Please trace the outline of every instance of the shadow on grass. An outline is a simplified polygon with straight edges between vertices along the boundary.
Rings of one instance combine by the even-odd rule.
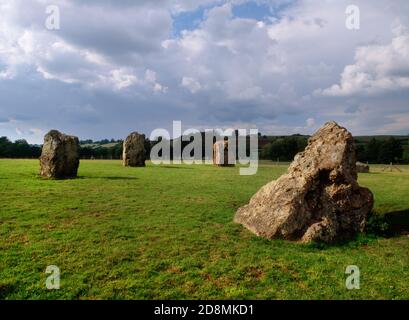
[[[73,180],[96,180],[94,179],[101,180],[109,180],[113,181],[128,180],[137,180],[140,178],[129,176],[91,176],[93,177],[85,176],[79,176]]]
[[[124,177],[118,176],[100,176],[94,177],[84,176],[80,176],[73,178],[46,178],[39,176],[41,175],[36,175],[37,180],[50,181],[65,181],[69,180],[73,181],[78,180],[92,180],[96,179],[101,180],[109,180],[113,181],[128,180],[137,180],[140,179],[136,177],[122,176]]]
[[[35,174],[31,176],[35,178],[34,179],[45,181],[58,181],[75,180],[85,179],[88,178],[84,176],[68,177],[60,177],[56,178],[50,177],[45,177],[38,174]]]
[[[303,244],[306,248],[316,250],[326,250],[335,247],[356,248],[367,245],[380,237],[389,238],[398,237],[404,235],[409,235],[409,209],[397,211],[382,214],[377,214],[371,211],[364,233],[358,234],[354,237],[349,239],[341,240],[329,244],[312,242],[312,243]]]
[[[409,209],[399,211],[395,211],[379,215],[372,213],[368,220],[366,229],[366,233],[378,236],[391,237],[409,234]]]
[[[309,250],[329,250],[335,248],[347,248],[345,249],[357,248],[368,245],[372,241],[376,240],[377,236],[373,235],[363,234],[358,234],[351,238],[336,241],[331,243],[315,242],[306,243],[302,245]]]
[[[109,177],[101,177],[98,179],[111,180],[137,180],[140,178],[134,177],[121,177],[115,176],[111,176]]]
[[[9,295],[16,291],[17,288],[16,288],[15,284],[11,283],[1,283],[0,281],[0,299],[6,299],[8,295]]]
[[[406,209],[406,210],[391,212],[384,215],[386,223],[390,226],[390,230],[393,235],[396,235],[409,234],[409,209]]]
[[[178,166],[174,166],[164,165],[166,166],[162,165],[159,165],[158,168],[171,169],[195,169],[192,167]]]

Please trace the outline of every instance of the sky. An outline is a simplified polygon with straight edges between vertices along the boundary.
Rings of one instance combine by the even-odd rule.
[[[53,128],[84,139],[123,138],[133,130],[147,134],[158,128],[171,129],[173,121],[182,121],[183,129],[238,128],[243,129],[258,128],[262,134],[284,135],[297,133],[311,134],[327,121],[334,120],[349,129],[354,135],[409,134],[409,0],[259,0],[255,1],[239,0],[120,0],[0,0],[0,136],[8,136],[11,140],[25,139],[31,143],[42,143],[44,134]],[[346,8],[352,3],[360,9],[360,28],[352,30],[346,27]],[[59,30],[48,30],[45,23],[50,16],[45,9],[50,5],[57,5],[60,16]]]

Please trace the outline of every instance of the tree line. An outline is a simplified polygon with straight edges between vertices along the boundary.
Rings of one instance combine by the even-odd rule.
[[[85,140],[86,144],[80,146],[80,157],[83,159],[121,159],[123,151],[123,140],[118,140],[114,141],[102,140],[98,142],[89,142],[90,140]],[[152,143],[147,139],[145,141],[145,148],[147,155],[148,160],[150,152]],[[103,145],[112,144],[115,143],[114,145],[108,147]],[[97,145],[95,146],[89,146],[92,145]]]
[[[37,145],[30,145],[27,141],[23,139],[12,142],[6,137],[0,137],[0,158],[36,158],[40,157],[41,153],[41,147]]]
[[[357,144],[357,157],[361,162],[378,163],[386,164],[390,163],[409,162],[409,154],[407,153],[404,154],[404,149],[400,141],[394,138],[395,137],[391,137],[386,140],[379,140],[372,138],[366,145]]]
[[[373,138],[367,143],[356,138],[356,146],[357,160],[362,162],[386,164],[392,163],[409,163],[409,152],[405,152],[403,147],[401,141],[393,137],[389,137],[387,140]],[[295,136],[285,137],[276,137],[272,139],[272,141],[264,145],[261,150],[260,157],[262,159],[276,161],[292,161],[295,155],[299,152],[303,151],[308,143],[308,137],[304,136],[296,135]]]
[[[260,158],[265,160],[280,161],[292,161],[295,155],[300,152],[304,150],[308,143],[308,137],[304,136],[294,135],[295,136],[283,137],[276,137],[272,139],[272,141],[264,145],[261,150]]]
[[[96,147],[80,145],[80,157],[84,159],[120,159],[121,156],[123,151],[123,145],[122,143],[118,143],[111,147],[98,146]]]
[[[387,164],[391,162],[396,163],[409,163],[409,148],[404,149],[401,141],[393,137],[385,139],[376,139],[375,137],[367,141],[362,141],[357,138],[356,143],[357,159],[362,162]],[[308,137],[299,135],[278,137],[268,137],[259,135],[260,146],[259,159],[277,161],[292,161],[296,154],[304,150],[308,143]],[[88,140],[81,141],[80,154],[81,158],[86,159],[120,159],[123,151],[123,140],[107,139],[95,142]],[[37,145],[31,145],[25,140],[21,139],[14,142],[10,141],[7,137],[0,137],[0,158],[38,158],[41,154],[41,146]],[[145,143],[148,159],[151,149],[157,142],[146,139]],[[189,143],[184,141],[182,148]],[[106,144],[113,144],[107,147]]]

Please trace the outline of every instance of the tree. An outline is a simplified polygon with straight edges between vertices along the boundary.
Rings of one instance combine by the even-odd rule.
[[[369,142],[366,147],[366,153],[367,161],[374,163],[378,162],[378,160],[380,148],[381,143],[377,140],[374,138],[372,138]]]
[[[267,147],[266,152],[271,153],[271,158],[274,162],[277,158],[278,159],[286,161],[292,161],[296,154],[304,150],[307,144],[307,138],[300,136],[293,136],[289,137],[285,137],[279,138],[273,141],[270,146]]]
[[[368,161],[367,152],[367,151],[364,145],[356,145],[356,156],[358,161],[364,162]]]
[[[399,141],[392,137],[387,140],[382,142],[379,147],[378,162],[383,163],[397,162],[402,158],[403,154],[403,149]]]
[[[262,159],[266,159],[271,160],[272,158],[272,143],[266,143],[268,144],[264,145],[261,151],[260,158]]]
[[[6,137],[0,137],[0,157],[7,157],[9,153],[12,146],[12,142]]]

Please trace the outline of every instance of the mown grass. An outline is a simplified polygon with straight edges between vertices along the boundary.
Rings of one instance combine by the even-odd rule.
[[[119,161],[81,161],[78,180],[48,181],[38,177],[38,161],[18,160],[0,160],[0,299],[304,299],[409,299],[409,236],[402,234],[389,238],[363,235],[350,242],[333,246],[307,245],[282,241],[269,241],[258,238],[239,225],[232,222],[235,211],[248,200],[265,183],[280,176],[286,169],[285,165],[263,165],[255,176],[239,176],[237,168],[218,168],[203,165],[189,166],[182,165],[162,166],[149,165],[145,168],[124,168]],[[374,173],[360,175],[360,183],[373,191],[376,201],[375,210],[377,214],[393,212],[409,215],[409,169],[402,172],[381,172],[377,166]],[[345,288],[345,268],[349,265],[358,265],[361,272],[361,289],[352,291]],[[45,287],[47,265],[57,265],[61,270],[61,290],[49,291]]]

